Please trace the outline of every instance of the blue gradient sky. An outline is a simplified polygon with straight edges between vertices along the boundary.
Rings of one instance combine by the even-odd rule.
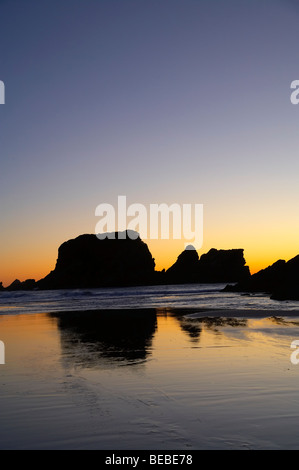
[[[0,221],[0,279],[6,284],[16,278],[40,278],[54,268],[59,243],[83,233],[93,233],[97,220],[94,213],[97,205],[104,202],[116,204],[118,195],[126,195],[129,203],[204,203],[204,253],[210,248],[244,248],[246,259],[252,271],[264,267],[279,258],[289,258],[299,253],[299,157],[299,107],[290,103],[290,83],[299,77],[299,9],[295,1],[263,0],[28,0],[0,0],[0,79],[6,84],[6,104],[0,107]],[[159,268],[167,267],[174,262],[184,245],[148,242]]]

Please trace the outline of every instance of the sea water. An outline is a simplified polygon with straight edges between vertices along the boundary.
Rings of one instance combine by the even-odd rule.
[[[186,285],[154,286],[115,288],[81,289],[34,291],[8,291],[0,292],[0,314],[16,314],[81,310],[135,308],[161,308],[165,307],[178,308],[223,309],[252,309],[295,310],[299,308],[299,302],[271,300],[268,295],[223,292],[224,284],[190,284]]]

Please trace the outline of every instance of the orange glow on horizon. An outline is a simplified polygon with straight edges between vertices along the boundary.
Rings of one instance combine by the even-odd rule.
[[[11,249],[7,249],[1,260],[1,272],[0,281],[5,288],[16,279],[23,281],[27,279],[32,279],[39,280],[46,276],[49,272],[55,268],[58,250],[61,240],[55,240],[44,244],[40,241],[34,240],[33,247],[29,240],[25,241]],[[295,244],[289,245],[285,245],[283,250],[277,245],[273,243],[270,245],[266,239],[260,241],[259,249],[254,243],[246,244],[227,242],[220,244],[219,240],[213,239],[213,244],[209,245],[205,244],[198,252],[199,257],[203,254],[208,252],[211,248],[222,249],[243,248],[246,265],[249,266],[251,275],[271,265],[279,259],[283,259],[287,261],[295,256],[299,253],[299,249],[294,249]],[[184,249],[185,243],[180,240],[143,240],[147,245],[155,261],[157,271],[166,270],[176,261],[178,256]]]
[[[52,260],[50,256],[44,256],[43,258],[31,259],[27,264],[26,259],[22,260],[24,262],[17,261],[13,263],[11,261],[8,267],[2,264],[2,276],[0,282],[3,282],[3,286],[6,287],[12,283],[16,279],[23,281],[27,279],[33,279],[37,280],[41,279],[51,272],[50,271],[54,269],[56,261],[55,256]],[[163,253],[152,252],[156,264],[155,269],[158,271],[166,270],[176,261],[178,256],[183,251],[184,247],[180,252],[163,251]],[[263,259],[252,259],[249,263],[245,253],[246,264],[250,269],[251,275],[271,265],[279,259],[285,259],[280,257],[272,257],[267,260]],[[199,253],[200,258],[201,253]]]

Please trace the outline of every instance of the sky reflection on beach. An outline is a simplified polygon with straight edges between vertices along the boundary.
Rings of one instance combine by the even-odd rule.
[[[290,362],[292,340],[299,339],[299,318],[282,318],[278,316],[266,318],[192,318],[168,309],[149,309],[148,311],[80,312],[65,314],[8,315],[0,317],[0,335],[6,346],[6,364],[0,367],[0,417],[1,421],[0,440],[2,449],[241,449],[264,449],[299,448],[296,437],[299,431],[299,367]]]

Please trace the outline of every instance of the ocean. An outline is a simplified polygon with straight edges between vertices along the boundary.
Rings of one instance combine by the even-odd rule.
[[[299,366],[296,362],[296,350],[290,346],[299,338],[299,303],[271,301],[267,295],[249,295],[222,292],[224,285],[194,285],[134,287],[130,288],[19,292],[0,292],[0,339],[5,346],[5,364],[0,364],[0,449],[75,449],[124,450],[181,450],[186,452],[194,450],[251,449],[299,449]]]
[[[226,309],[231,310],[238,309],[279,310],[294,310],[299,309],[299,302],[271,300],[268,295],[260,294],[245,294],[222,292],[226,284],[190,284],[188,285],[175,285],[116,288],[82,289],[38,291],[24,291],[0,292],[0,314],[26,314],[46,312],[57,312],[81,310],[154,308],[175,308]]]

